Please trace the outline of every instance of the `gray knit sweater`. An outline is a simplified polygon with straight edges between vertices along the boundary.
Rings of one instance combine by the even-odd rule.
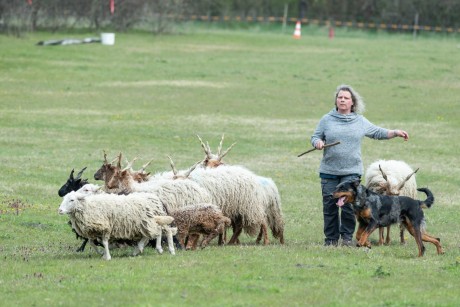
[[[388,139],[388,129],[382,128],[375,125],[368,121],[364,116],[354,113],[344,115],[337,112],[335,108],[327,114],[323,116],[318,124],[314,133],[311,138],[311,145],[314,147],[317,141],[322,140],[327,144],[340,141],[339,145],[334,146],[323,149],[323,157],[321,161],[319,172],[327,174],[340,176],[354,174],[363,175],[363,165],[361,155],[361,143],[364,136],[375,139]]]

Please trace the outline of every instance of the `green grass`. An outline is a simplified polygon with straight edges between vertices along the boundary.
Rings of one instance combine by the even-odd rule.
[[[292,34],[279,31],[229,30],[195,27],[170,36],[154,36],[145,33],[117,34],[114,47],[97,44],[41,47],[35,45],[39,40],[90,37],[96,34],[35,33],[21,39],[0,36],[0,212],[1,305],[117,305],[280,306],[318,305],[347,306],[456,306],[459,299],[460,258],[458,228],[459,215],[458,206],[460,178],[458,149],[460,74],[459,42],[457,37],[421,37],[415,40],[409,35],[368,34],[337,29],[334,40],[327,39],[327,29],[303,29],[301,41],[292,39]],[[187,168],[204,156],[195,134],[208,141],[214,150],[224,132],[226,145],[238,143],[225,159],[227,163],[244,165],[258,174],[273,178],[280,190],[286,222],[286,243],[283,247],[272,239],[270,246],[257,246],[254,238],[242,235],[242,246],[217,247],[215,240],[207,249],[194,252],[178,251],[176,256],[160,255],[150,248],[141,256],[132,258],[128,249],[113,250],[112,261],[105,262],[89,249],[82,253],[73,252],[79,245],[67,223],[68,217],[56,214],[60,201],[57,191],[67,178],[70,170],[88,167],[84,177],[94,182],[92,176],[102,163],[104,149],[112,159],[120,150],[129,159],[139,156],[138,166],[153,158],[149,171],[169,170],[167,155],[171,155],[178,168]],[[393,227],[392,246],[374,246],[371,250],[323,247],[322,210],[318,174],[321,153],[313,152],[297,159],[298,154],[310,148],[309,139],[320,117],[332,108],[334,87],[342,83],[349,83],[362,94],[367,104],[366,118],[381,126],[408,130],[410,142],[364,140],[362,150],[365,167],[377,159],[398,159],[420,169],[417,175],[418,186],[428,186],[436,196],[436,204],[426,212],[428,232],[440,237],[446,254],[438,256],[433,245],[427,244],[425,258],[418,259],[415,241],[409,236],[407,246],[399,246],[397,227]]]

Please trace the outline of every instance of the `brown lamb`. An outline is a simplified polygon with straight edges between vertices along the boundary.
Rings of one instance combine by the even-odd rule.
[[[182,248],[187,250],[192,249],[192,250],[196,249],[197,242],[200,235],[203,235],[204,237],[200,245],[201,248],[205,248],[209,243],[213,239],[218,235],[224,233],[226,227],[231,226],[231,220],[227,217],[223,215],[221,210],[217,206],[210,204],[197,204],[195,205],[190,205],[172,210],[168,213],[172,216],[177,227],[177,237]],[[189,236],[187,247],[185,244],[186,237]]]

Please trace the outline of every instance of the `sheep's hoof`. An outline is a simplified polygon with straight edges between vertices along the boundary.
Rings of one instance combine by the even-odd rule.
[[[161,254],[163,253],[163,249],[157,249],[157,251],[160,255]]]

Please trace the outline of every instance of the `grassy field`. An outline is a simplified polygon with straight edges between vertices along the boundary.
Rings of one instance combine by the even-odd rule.
[[[35,33],[20,39],[0,35],[0,306],[111,305],[160,306],[300,306],[313,305],[336,306],[457,306],[459,299],[460,261],[459,218],[460,176],[458,148],[460,77],[460,40],[452,37],[430,37],[414,39],[409,35],[369,34],[339,30],[333,40],[327,38],[327,29],[303,30],[302,40],[294,40],[290,33],[259,31],[253,29],[233,31],[185,29],[181,34],[157,37],[145,33],[117,34],[114,47],[97,44],[41,47],[34,45],[40,40],[91,37],[94,33],[65,34]],[[80,244],[67,224],[68,217],[56,214],[61,200],[56,193],[73,169],[88,167],[83,177],[94,183],[93,174],[102,165],[104,149],[112,159],[121,151],[129,159],[139,156],[138,166],[153,158],[149,171],[156,172],[169,170],[167,155],[171,155],[178,168],[187,168],[204,156],[196,134],[209,141],[215,151],[223,132],[226,146],[238,142],[226,158],[226,163],[243,165],[260,175],[273,178],[280,190],[286,222],[286,244],[282,246],[272,238],[269,246],[254,245],[255,238],[242,235],[242,245],[219,247],[214,240],[208,248],[193,252],[178,251],[176,256],[158,254],[149,248],[141,257],[130,257],[130,249],[113,250],[111,262],[105,262],[89,248],[82,253],[74,252]],[[428,243],[425,257],[418,259],[415,241],[409,236],[407,246],[399,246],[397,227],[393,227],[391,246],[375,246],[370,250],[343,247],[323,248],[322,210],[318,171],[321,153],[313,152],[298,159],[298,154],[310,148],[309,139],[320,117],[333,108],[333,92],[340,83],[350,84],[361,93],[367,103],[366,117],[378,126],[409,131],[410,140],[364,141],[362,149],[365,168],[376,159],[398,159],[420,169],[417,175],[418,186],[430,187],[436,198],[435,206],[425,211],[429,232],[441,238],[445,254],[438,257],[434,245]]]

